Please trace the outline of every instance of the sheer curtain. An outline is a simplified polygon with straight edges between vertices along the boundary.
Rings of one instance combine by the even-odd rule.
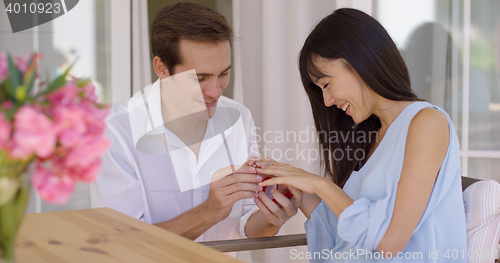
[[[308,99],[301,83],[298,67],[298,55],[305,39],[316,24],[336,8],[342,6],[352,7],[356,5],[361,6],[360,2],[371,3],[371,1],[342,1],[338,3],[332,0],[269,0],[233,0],[233,23],[236,35],[234,46],[235,79],[234,98],[249,108],[252,113],[257,128],[256,132],[262,155],[303,168],[307,171],[319,174],[319,155],[313,119]],[[305,259],[299,260],[296,253],[308,251],[305,246],[251,252],[251,257],[239,255],[243,260],[250,262],[309,262]],[[299,211],[299,215],[295,216],[280,229],[279,235],[304,233],[303,223],[307,220]]]
[[[151,62],[149,50],[149,37],[148,6],[148,2],[143,0],[132,0],[131,5],[132,3],[132,26],[131,30],[132,48],[132,94],[138,91],[152,82],[151,77]]]

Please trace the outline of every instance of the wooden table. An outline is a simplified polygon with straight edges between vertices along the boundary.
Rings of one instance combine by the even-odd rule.
[[[93,262],[115,262],[119,263],[132,262],[166,262],[170,263],[199,262],[207,263],[242,262],[217,251],[157,227],[128,216],[108,208],[42,213],[26,215],[22,223],[16,242],[16,262],[23,263]]]

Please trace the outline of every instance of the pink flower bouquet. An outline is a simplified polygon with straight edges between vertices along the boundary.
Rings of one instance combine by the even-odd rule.
[[[104,136],[105,125],[104,120],[108,112],[108,106],[98,103],[94,85],[87,79],[68,79],[69,69],[51,82],[44,83],[36,86],[38,54],[25,56],[24,58],[16,57],[0,53],[0,207],[16,197],[17,188],[22,184],[17,178],[22,171],[32,168],[30,181],[44,201],[55,204],[63,204],[67,202],[78,181],[92,182],[98,174],[101,166],[100,157],[108,148],[109,142]]]

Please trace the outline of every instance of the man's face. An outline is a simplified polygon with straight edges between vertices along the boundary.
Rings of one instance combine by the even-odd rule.
[[[182,63],[176,66],[172,77],[164,80],[170,83],[161,86],[168,89],[168,96],[171,98],[170,105],[165,105],[168,109],[169,114],[174,114],[174,116],[183,116],[199,112],[202,113],[195,115],[199,118],[206,119],[213,117],[218,100],[229,83],[231,62],[231,54],[229,42],[207,43],[181,40],[179,44]]]

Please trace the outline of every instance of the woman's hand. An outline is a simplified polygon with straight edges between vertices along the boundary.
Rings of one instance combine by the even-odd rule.
[[[229,175],[238,174],[256,174],[256,168],[254,167],[248,166],[244,164],[245,165],[232,165],[222,168],[218,170],[212,174],[212,182],[218,181],[219,180]]]
[[[273,178],[262,182],[258,185],[267,186],[277,184],[282,184],[287,185],[290,189],[295,188],[301,190],[310,194],[317,194],[317,187],[325,178],[319,176],[305,171],[304,170],[284,163],[275,162],[271,165],[267,165],[257,169],[257,174],[262,175],[262,177],[269,176],[273,176]]]
[[[261,168],[262,167],[272,165],[277,162],[272,159],[265,157],[259,156],[261,157],[251,157],[244,165]]]
[[[261,175],[263,178],[267,175],[271,175],[276,176],[271,179],[259,183],[260,186],[265,186],[275,184],[285,184],[292,188],[296,188],[310,194],[309,198],[304,198],[300,207],[304,214],[309,218],[314,208],[319,204],[320,200],[314,196],[320,197],[338,218],[343,210],[352,204],[353,200],[339,187],[331,181],[324,177],[313,174],[287,164],[279,163],[274,163],[273,165],[260,168],[257,169],[257,174]]]
[[[278,184],[276,189],[271,189],[271,194],[277,203],[276,203],[263,192],[259,192],[259,196],[254,199],[255,203],[266,216],[269,222],[277,226],[280,226],[290,218],[295,215],[299,207],[302,203],[302,198],[303,194],[301,190],[289,186],[284,184]],[[253,167],[256,169],[273,165],[276,161],[266,157],[252,157],[243,165],[246,166]],[[282,193],[289,191],[293,197],[288,198]]]

